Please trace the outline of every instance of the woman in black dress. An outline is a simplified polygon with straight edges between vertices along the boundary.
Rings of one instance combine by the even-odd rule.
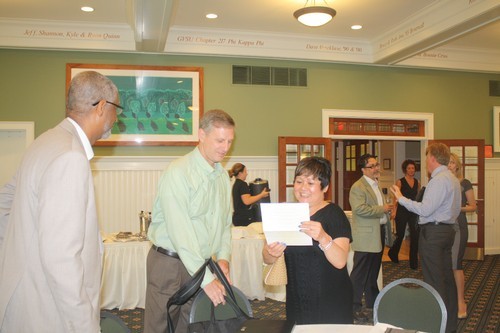
[[[352,238],[350,224],[348,219],[340,207],[324,200],[324,194],[328,189],[331,177],[331,166],[328,160],[318,157],[309,157],[301,160],[295,170],[294,193],[298,202],[308,203],[311,221],[301,222],[300,230],[313,238],[313,246],[290,246],[277,242],[264,246],[263,252],[264,262],[272,265],[284,252],[286,264],[288,283],[286,287],[286,311],[287,319],[299,324],[323,324],[327,323],[342,324],[353,324],[352,302],[353,298],[352,287],[347,270],[347,259]]]
[[[396,238],[392,246],[388,252],[388,255],[392,262],[398,263],[399,261],[398,255],[400,250],[401,245],[405,235],[407,224],[410,232],[410,256],[409,264],[412,269],[418,269],[418,232],[416,228],[418,216],[411,212],[401,205],[397,205],[397,209],[395,213],[396,234]],[[402,162],[402,169],[405,176],[398,180],[396,184],[400,189],[403,196],[414,201],[420,188],[420,182],[414,177],[416,170],[416,163],[412,160],[408,159]]]
[[[240,163],[236,163],[229,171],[230,178],[234,176],[236,181],[233,185],[232,192],[233,206],[234,208],[232,221],[234,226],[248,226],[250,223],[255,222],[253,216],[253,212],[251,209],[251,205],[263,198],[269,196],[269,191],[265,188],[258,194],[254,196],[251,195],[249,187],[245,180],[248,174],[246,167]]]

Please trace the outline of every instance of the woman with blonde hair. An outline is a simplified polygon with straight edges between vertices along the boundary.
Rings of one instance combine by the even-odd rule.
[[[476,211],[477,206],[472,185],[470,181],[464,178],[462,165],[460,157],[454,153],[451,153],[448,169],[459,179],[461,187],[462,199],[461,211],[457,221],[455,239],[452,250],[453,270],[457,288],[458,306],[458,318],[463,319],[467,317],[467,308],[464,296],[464,289],[465,281],[462,263],[468,239],[468,229],[466,213]]]

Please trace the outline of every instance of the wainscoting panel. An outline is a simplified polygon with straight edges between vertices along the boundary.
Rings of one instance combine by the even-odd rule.
[[[163,171],[175,157],[135,157],[95,157],[91,164],[94,179],[98,216],[101,230],[105,233],[124,231],[139,232],[139,214],[140,210],[151,211],[157,190],[157,185]],[[247,183],[257,178],[268,180],[271,191],[271,202],[277,202],[278,177],[277,172],[277,157],[233,157],[224,160],[223,165],[228,171],[234,163],[239,162],[247,166],[248,172]]]
[[[101,228],[106,232],[130,231],[135,232],[139,232],[139,212],[142,210],[147,211],[151,211],[156,191],[156,189],[162,170],[103,170],[105,171],[96,170],[93,172],[99,220],[101,224]]]
[[[487,255],[500,254],[500,174],[500,158],[487,158],[485,161],[485,237],[485,254]]]

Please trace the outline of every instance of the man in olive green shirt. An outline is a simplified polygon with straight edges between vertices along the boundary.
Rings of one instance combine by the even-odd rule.
[[[220,163],[229,150],[233,140],[235,123],[227,113],[221,110],[212,110],[205,113],[200,121],[199,132],[199,144],[193,151],[171,163],[161,177],[153,209],[152,222],[148,230],[148,236],[153,245],[147,257],[147,286],[145,312],[145,333],[160,332],[167,332],[167,301],[209,257],[214,256],[229,280],[229,261],[231,249],[231,190],[229,176]],[[201,286],[215,305],[224,304],[225,287],[207,270]],[[192,302],[188,302],[171,313],[177,332],[187,332],[188,317]]]

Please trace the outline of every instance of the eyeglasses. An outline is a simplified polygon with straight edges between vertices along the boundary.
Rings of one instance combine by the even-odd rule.
[[[116,107],[117,108],[116,113],[117,115],[121,114],[124,109],[123,107],[117,104],[106,100],[106,103],[110,104]],[[93,103],[92,106],[96,106],[101,101],[96,101],[98,102]]]
[[[373,165],[368,165],[363,168],[375,169],[373,168],[378,168],[381,166],[379,165],[381,164],[377,163]]]

